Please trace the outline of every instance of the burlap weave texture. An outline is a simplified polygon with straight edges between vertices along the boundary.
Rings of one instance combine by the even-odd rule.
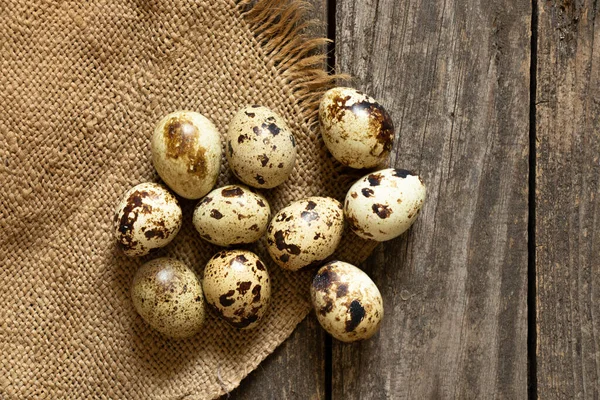
[[[149,139],[155,123],[165,114],[182,109],[198,111],[212,120],[224,136],[231,116],[242,106],[259,103],[275,110],[288,120],[297,138],[298,160],[293,176],[279,188],[264,192],[275,211],[293,200],[310,195],[331,195],[341,200],[352,179],[327,154],[316,130],[315,113],[319,97],[332,81],[321,69],[314,51],[323,41],[305,41],[300,34],[301,7],[291,1],[260,1],[249,7],[225,0],[164,0],[36,1],[0,1],[3,18],[0,33],[0,398],[137,398],[142,399],[213,398],[233,388],[289,335],[309,311],[308,288],[311,272],[286,273],[271,262],[262,244],[249,247],[267,261],[273,284],[272,306],[263,324],[254,331],[236,331],[211,315],[202,333],[188,340],[168,340],[148,328],[134,311],[128,292],[135,269],[147,259],[127,259],[115,248],[111,227],[114,208],[123,192],[139,182],[159,180],[151,165]],[[184,213],[184,226],[177,238],[157,255],[172,255],[191,265],[201,277],[204,264],[217,249],[199,238],[190,221],[195,202],[180,200]],[[338,257],[357,264],[371,252],[373,244],[347,236]],[[235,182],[224,160],[218,185]]]

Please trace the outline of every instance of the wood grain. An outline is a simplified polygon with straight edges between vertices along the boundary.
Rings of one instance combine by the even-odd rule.
[[[539,1],[536,111],[537,153],[536,184],[537,326],[537,377],[539,399],[600,398],[600,347],[599,343],[600,297],[600,134],[598,130],[600,114],[600,28],[595,27],[598,17],[598,6],[595,1]]]
[[[310,314],[305,320],[301,322],[290,337],[285,341],[252,372],[243,380],[238,388],[222,398],[227,399],[258,399],[321,400],[325,398],[325,336],[314,315]],[[314,37],[327,37],[327,15],[328,9],[326,0],[310,0],[312,8],[307,15],[308,19],[315,20],[315,24],[310,27],[308,33]]]
[[[366,268],[383,294],[386,316],[380,334],[369,341],[355,345],[333,344],[333,399],[396,399],[495,398],[522,399],[527,397],[527,242],[530,33],[531,8],[529,2],[502,0],[493,2],[468,0],[395,1],[391,0],[337,0],[336,59],[338,72],[347,72],[357,77],[353,85],[379,98],[392,114],[398,134],[392,163],[419,172],[428,185],[428,197],[422,215],[407,235],[387,243],[370,260]]]

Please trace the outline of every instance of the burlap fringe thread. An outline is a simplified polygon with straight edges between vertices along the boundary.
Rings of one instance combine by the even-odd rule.
[[[322,22],[307,19],[307,15],[312,5],[305,2],[283,0],[241,0],[238,4],[239,9],[272,66],[277,69],[280,75],[291,88],[297,104],[301,108],[306,112],[307,124],[313,129],[318,122],[318,110],[320,101],[324,93],[329,89],[335,86],[337,82],[349,79],[347,74],[329,74],[326,69],[327,55],[323,50],[331,40],[326,38],[309,38],[306,33],[307,29]]]

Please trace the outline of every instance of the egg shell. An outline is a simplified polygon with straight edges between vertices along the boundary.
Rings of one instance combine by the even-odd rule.
[[[319,117],[322,136],[325,144],[333,157],[343,164],[353,168],[373,168],[386,160],[392,148],[394,137],[394,127],[391,117],[382,105],[370,96],[351,88],[343,87],[337,87],[327,91],[322,98],[319,109]]]
[[[313,280],[311,287],[311,299],[319,322],[324,329],[335,338],[344,342],[352,342],[370,338],[378,331],[384,314],[382,297],[377,287],[367,274],[351,264],[339,261],[333,261],[323,266],[317,273]]]
[[[390,240],[404,233],[415,221],[423,205],[426,195],[426,188],[421,178],[412,172],[406,170],[390,168],[369,174],[360,179],[350,188],[345,199],[344,210],[345,216],[352,230],[358,235],[366,239],[371,239],[377,241],[385,241]]]
[[[258,240],[264,235],[271,216],[270,206],[265,198],[259,194],[252,192],[249,188],[238,185],[229,185],[212,191],[199,202],[193,214],[193,223],[202,238],[216,245],[223,246],[252,243]]]
[[[214,186],[217,180],[220,168],[221,158],[221,140],[219,132],[213,123],[201,114],[191,111],[178,111],[165,116],[157,125],[151,140],[152,160],[155,168],[162,180],[177,194],[188,199],[199,199],[208,193]]]
[[[184,338],[194,335],[200,330],[205,318],[205,310],[201,284],[193,271],[181,261],[173,258],[164,257],[152,260],[142,265],[134,277],[131,289],[131,295],[134,306],[139,315],[154,329],[166,336],[174,338]]]
[[[157,248],[164,247],[173,240],[181,228],[182,220],[182,211],[176,199],[164,186],[154,183],[142,183],[132,188],[126,192],[116,209],[114,219],[114,230],[118,247],[128,256],[142,256]]]
[[[310,197],[292,203],[278,212],[272,219],[267,230],[267,248],[273,260],[284,269],[293,270],[318,266],[334,253],[341,239],[344,226],[342,204],[333,198],[325,197]]]
[[[237,112],[229,124],[226,154],[230,169],[241,181],[253,187],[260,188],[273,188],[287,180],[294,168],[296,157],[296,145],[293,133],[283,118],[268,108],[256,105],[242,108]]]
[[[268,309],[271,293],[270,279],[266,266],[255,253],[242,250],[224,250],[214,255],[207,264],[204,271],[203,288],[207,303],[215,310],[218,316],[234,327],[242,329],[251,329],[257,326]]]

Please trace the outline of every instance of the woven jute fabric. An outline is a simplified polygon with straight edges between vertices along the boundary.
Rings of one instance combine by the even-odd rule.
[[[239,331],[210,315],[202,332],[187,340],[170,340],[150,329],[135,312],[129,294],[132,278],[139,265],[150,258],[128,259],[116,249],[112,232],[114,207],[127,189],[143,181],[160,181],[150,162],[149,140],[155,123],[167,113],[182,109],[198,111],[212,120],[225,137],[229,119],[242,105],[259,104],[272,108],[286,118],[297,139],[298,161],[292,177],[280,187],[264,192],[275,211],[296,199],[311,195],[329,195],[341,200],[356,174],[339,167],[326,152],[319,137],[315,115],[321,94],[335,81],[322,70],[323,58],[317,51],[325,40],[304,38],[303,5],[294,1],[261,1],[245,4],[224,0],[100,0],[95,2],[2,0],[0,34],[0,398],[62,398],[195,399],[214,398],[232,389],[288,336],[309,311],[308,290],[312,271],[285,272],[272,263],[262,243],[248,247],[268,262],[273,288],[271,307],[263,323],[255,330]],[[169,255],[188,263],[202,278],[203,266],[218,249],[201,240],[190,222],[195,202],[180,199],[184,215],[184,226],[175,241],[154,256]],[[375,246],[347,233],[336,258],[359,264]],[[218,185],[235,182],[224,159]]]

